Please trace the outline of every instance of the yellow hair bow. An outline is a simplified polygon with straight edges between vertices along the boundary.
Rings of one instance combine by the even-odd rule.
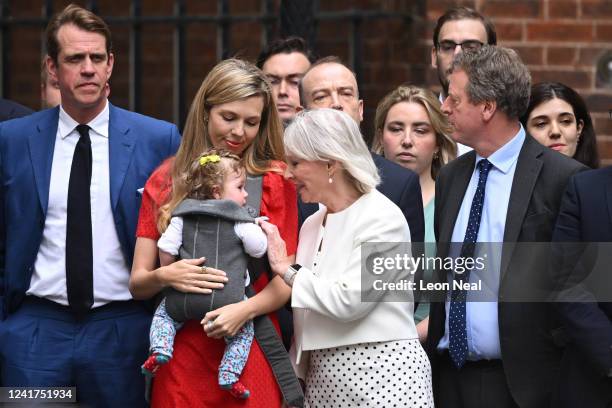
[[[215,163],[220,161],[220,156],[216,154],[212,154],[208,155],[200,157],[199,162],[202,167],[208,163]]]

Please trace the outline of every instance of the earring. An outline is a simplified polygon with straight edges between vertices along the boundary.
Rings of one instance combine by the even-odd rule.
[[[329,171],[328,169],[328,183],[331,184],[333,183],[332,175]]]
[[[435,160],[437,160],[439,156],[438,153],[438,151],[434,152],[432,159]]]

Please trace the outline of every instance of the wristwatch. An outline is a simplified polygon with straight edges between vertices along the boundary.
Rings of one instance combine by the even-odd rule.
[[[285,273],[283,277],[284,280],[287,285],[292,286],[293,282],[298,271],[303,267],[299,264],[292,264]]]

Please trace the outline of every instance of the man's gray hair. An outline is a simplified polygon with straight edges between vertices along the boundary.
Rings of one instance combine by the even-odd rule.
[[[502,47],[485,45],[476,51],[461,52],[455,57],[449,72],[463,70],[469,78],[466,92],[471,103],[475,104],[487,101],[495,101],[498,109],[512,119],[519,119],[526,110],[530,99],[531,77],[528,69],[514,50]]]
[[[326,108],[307,110],[298,113],[291,124],[285,129],[284,140],[286,153],[298,159],[309,161],[338,161],[358,190],[362,193],[368,193],[379,184],[380,178],[371,154],[364,141],[358,126],[354,119],[342,111]]]

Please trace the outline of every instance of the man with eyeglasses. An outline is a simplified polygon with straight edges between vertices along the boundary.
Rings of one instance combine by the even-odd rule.
[[[495,27],[489,19],[471,8],[463,7],[453,7],[445,12],[438,20],[433,32],[433,46],[431,52],[431,65],[437,72],[442,89],[439,96],[441,103],[447,97],[449,84],[448,75],[448,70],[455,56],[463,50],[478,50],[485,44],[496,45],[497,41]],[[458,144],[458,155],[461,155],[472,149],[462,144]]]

